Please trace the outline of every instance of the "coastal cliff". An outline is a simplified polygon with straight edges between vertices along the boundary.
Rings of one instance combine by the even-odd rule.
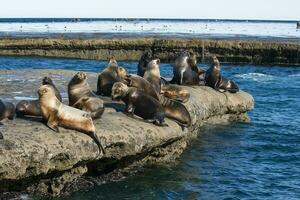
[[[254,98],[248,93],[241,91],[235,94],[217,92],[211,88],[203,86],[201,87],[185,87],[191,94],[190,100],[185,104],[191,115],[192,124],[190,128],[183,130],[174,122],[167,119],[168,127],[161,127],[128,117],[122,113],[123,106],[122,102],[113,102],[108,98],[104,98],[106,108],[102,118],[94,121],[97,133],[106,151],[105,155],[99,156],[97,146],[90,137],[79,132],[60,128],[60,133],[53,132],[37,119],[16,119],[12,121],[4,121],[0,130],[5,138],[0,141],[0,198],[12,192],[23,192],[31,194],[59,196],[77,190],[82,187],[86,187],[117,179],[145,165],[171,162],[178,158],[187,146],[190,140],[200,134],[199,128],[208,123],[249,122],[247,112],[254,108]],[[75,73],[74,71],[48,70],[4,71],[0,72],[0,84],[4,87],[0,87],[0,97],[17,102],[17,96],[34,97],[43,76],[50,76],[62,93],[64,102],[67,102],[66,95],[67,83]],[[97,73],[88,73],[88,81],[94,90],[96,87]]]
[[[110,56],[115,56],[117,60],[138,60],[145,49],[151,48],[155,55],[164,61],[174,61],[177,53],[183,50],[192,50],[196,53],[198,60],[204,63],[209,61],[210,55],[216,55],[222,63],[256,64],[257,65],[300,65],[300,42],[296,40],[292,41],[254,40],[215,39],[203,39],[163,38],[156,38],[154,37],[144,38],[65,38],[53,37],[55,38],[0,38],[0,55],[19,56],[40,56],[57,57],[106,60]]]

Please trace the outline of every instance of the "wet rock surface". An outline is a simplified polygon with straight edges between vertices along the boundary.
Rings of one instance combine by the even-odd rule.
[[[102,118],[94,121],[97,133],[106,151],[105,155],[99,156],[98,147],[89,136],[79,132],[60,128],[60,133],[53,132],[41,122],[39,118],[15,119],[14,121],[4,120],[0,128],[4,138],[0,140],[0,197],[10,192],[17,192],[24,191],[31,194],[59,196],[84,187],[120,178],[123,173],[127,174],[146,164],[154,164],[174,161],[184,150],[188,146],[188,141],[199,133],[198,128],[207,123],[217,123],[238,121],[243,122],[248,122],[247,112],[253,108],[254,100],[252,96],[242,91],[235,94],[221,93],[205,86],[201,87],[186,87],[190,92],[190,100],[185,104],[192,117],[192,126],[188,129],[183,130],[174,122],[167,119],[168,127],[159,127],[152,124],[131,118],[121,112],[124,106],[119,102],[113,102],[108,98],[104,98],[106,108]],[[76,72],[60,70],[21,70],[17,71],[0,71],[0,98],[15,103],[24,98],[31,99],[37,98],[37,90],[44,76],[50,76],[61,92],[65,103],[67,102],[67,85],[69,81]],[[90,86],[96,90],[97,73],[87,73]],[[96,176],[95,180],[91,178]]]

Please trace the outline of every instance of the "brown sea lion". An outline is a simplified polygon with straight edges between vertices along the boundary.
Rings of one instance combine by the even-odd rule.
[[[9,102],[5,102],[1,100],[0,101],[0,121],[4,119],[6,119],[13,120],[15,116],[15,106],[14,104]]]
[[[142,77],[143,77],[145,72],[147,68],[148,63],[152,60],[153,56],[151,49],[147,49],[142,55],[139,61],[138,65],[138,69],[137,74]]]
[[[197,64],[196,55],[192,52],[184,51],[178,56],[173,67],[173,77],[170,83],[182,85],[199,85],[201,80],[200,77],[205,71],[199,68],[198,68]]]
[[[165,125],[164,122],[165,114],[164,109],[157,100],[150,96],[145,94],[136,88],[132,87],[129,87],[123,83],[119,82],[118,82],[113,85],[112,92],[112,99],[115,100],[122,100],[126,105],[126,107],[125,112],[132,115],[134,114],[144,119],[145,120],[150,121],[156,124],[157,125],[161,126]]]
[[[59,132],[58,126],[61,126],[70,129],[76,130],[85,133],[91,137],[97,144],[99,149],[99,153],[104,152],[104,150],[95,132],[95,127],[92,120],[90,113],[68,106],[59,101],[55,94],[54,88],[48,85],[44,85],[39,88],[38,92],[41,109],[43,118],[46,122],[48,127],[54,131]]]
[[[138,88],[140,90],[146,94],[153,97],[154,98],[158,100],[159,100],[159,96],[157,92],[156,92],[154,88],[149,81],[148,81],[142,77],[141,76],[128,74],[124,79],[127,86],[132,87]]]
[[[85,97],[96,97],[96,96],[90,88],[90,87],[87,81],[87,77],[86,73],[82,72],[79,72],[75,74],[71,80],[68,85],[68,90],[69,106],[73,106],[80,98]]]
[[[171,84],[167,85],[162,85],[161,88],[161,93],[162,95],[171,99],[185,103],[189,101],[190,95],[189,91],[177,85]]]
[[[148,63],[147,68],[144,74],[143,78],[149,82],[150,82],[153,87],[158,94],[160,94],[161,90],[160,70],[160,59],[154,59]]]
[[[163,107],[165,111],[165,116],[175,121],[181,126],[186,127],[190,126],[191,122],[190,114],[189,113],[183,104],[181,104],[181,103],[168,98],[163,95],[158,95],[157,93],[149,82],[143,78],[139,76],[135,75],[127,75],[125,79],[129,87],[134,87],[140,91],[144,94],[152,97],[158,101]]]
[[[91,90],[89,85],[87,81],[87,77],[86,73],[82,72],[78,72],[72,79],[69,83],[68,86],[69,105],[87,112],[90,112],[93,119],[96,119],[101,117],[104,111],[104,105],[102,100],[96,96],[92,90]]]
[[[104,106],[103,100],[97,97],[82,97],[72,106],[75,108],[77,108],[84,111],[91,113],[91,115],[92,119],[96,119],[101,118],[102,115],[105,109]]]
[[[177,123],[182,127],[189,127],[191,124],[191,119],[189,111],[186,108],[183,104],[179,102],[168,98],[162,95],[160,95],[159,103],[163,106],[165,113],[166,117],[173,120]]]
[[[227,91],[231,93],[235,93],[239,91],[239,88],[235,82],[231,80],[225,79],[227,78],[222,77],[221,73],[221,69],[219,61],[216,56],[213,56],[212,59],[212,63],[211,67],[207,70],[205,77],[205,83],[206,85],[215,89],[218,91],[222,92],[226,92]]]
[[[117,82],[121,81],[123,79],[118,75],[121,74],[125,76],[127,74],[127,70],[124,68],[118,66],[116,60],[112,58],[113,59],[110,59],[108,66],[99,74],[97,84],[97,94],[99,95],[110,96],[111,94],[111,90],[114,83]]]
[[[19,102],[18,103],[16,107],[16,113],[18,117],[30,116],[34,116],[39,117],[37,116],[42,116],[40,106],[38,98],[37,100],[23,100]],[[55,92],[55,96],[57,97],[59,101],[62,101],[62,99],[61,95],[59,91],[50,77],[44,77],[42,83],[42,85],[48,85],[52,86]]]
[[[125,84],[130,87],[135,87],[149,95],[158,100],[159,100],[159,96],[151,84],[141,76],[128,74],[124,79],[125,80]],[[177,85],[169,84],[170,85],[165,85],[161,86],[161,92],[165,97],[182,102],[186,103],[189,99],[190,95],[189,91]]]

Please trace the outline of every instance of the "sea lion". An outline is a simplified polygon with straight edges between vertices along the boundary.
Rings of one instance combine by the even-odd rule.
[[[110,59],[108,66],[99,74],[97,84],[97,94],[99,95],[110,96],[111,94],[111,90],[114,83],[117,82],[121,81],[122,79],[119,75],[121,74],[125,76],[127,74],[127,70],[124,68],[117,65],[117,62],[114,58]]]
[[[168,98],[162,95],[160,95],[159,101],[160,103],[163,107],[165,112],[165,116],[170,119],[174,120],[177,123],[182,127],[189,127],[191,124],[191,119],[189,111],[186,108],[183,104],[179,102]]]
[[[136,75],[127,75],[125,79],[126,83],[127,81],[127,86],[132,87],[134,87],[144,94],[150,96],[159,102],[163,107],[165,111],[165,116],[175,121],[181,126],[186,127],[190,126],[191,122],[190,114],[189,113],[183,104],[181,104],[181,103],[168,98],[163,95],[159,95],[148,81],[141,77]],[[188,96],[189,94],[187,90]]]
[[[6,119],[13,120],[15,116],[15,106],[14,104],[9,102],[5,102],[1,100],[0,101],[0,121],[4,119]]]
[[[55,94],[53,87],[46,85],[42,85],[38,91],[39,99],[41,107],[42,115],[43,118],[46,122],[48,127],[54,131],[59,132],[58,125],[66,128],[76,130],[88,134],[97,144],[99,149],[99,153],[104,152],[104,150],[95,132],[95,127],[92,120],[90,113],[68,106],[59,101]]]
[[[104,105],[102,100],[96,96],[92,90],[91,90],[89,85],[87,81],[87,77],[86,73],[82,72],[78,72],[71,80],[68,85],[69,106],[72,106],[81,110],[91,113],[91,117],[94,119],[100,118],[102,115],[104,111]]]
[[[197,63],[196,56],[193,52],[183,51],[177,58],[173,67],[173,77],[170,83],[182,85],[199,85],[200,83],[200,77],[205,71],[199,68],[198,69]]]
[[[157,125],[161,126],[165,125],[164,122],[165,114],[164,109],[157,100],[150,96],[145,94],[136,88],[132,87],[129,87],[123,83],[119,82],[118,82],[113,85],[112,92],[112,99],[115,100],[122,100],[126,105],[126,107],[125,112],[132,115],[134,114],[144,119],[145,120],[150,121]]]
[[[158,100],[159,100],[159,96],[157,92],[156,92],[154,88],[149,81],[148,81],[142,77],[137,75],[136,75],[129,74],[124,77],[124,82],[127,86],[132,87],[134,87],[140,90],[146,94],[153,97],[154,98]]]
[[[90,113],[92,118],[92,119],[96,119],[101,118],[102,115],[105,109],[104,106],[103,100],[97,97],[81,97],[73,106],[74,108],[78,108],[79,109]]]
[[[231,93],[235,93],[239,91],[239,88],[235,82],[231,80],[225,79],[227,78],[222,77],[221,73],[221,69],[219,61],[216,56],[213,56],[212,59],[212,63],[211,67],[207,70],[205,77],[205,83],[206,85],[215,89],[218,91],[222,92],[226,92],[227,91]]]
[[[161,94],[164,96],[177,101],[185,103],[189,101],[190,95],[189,91],[177,85],[171,84],[167,85],[162,85],[161,88]]]
[[[137,74],[142,77],[143,77],[145,72],[147,68],[148,63],[152,60],[153,55],[151,49],[147,49],[142,55],[139,61],[138,65],[138,69]]]
[[[87,77],[86,73],[82,72],[77,72],[70,81],[68,85],[68,92],[69,102],[69,106],[73,106],[80,98],[85,97],[96,97],[96,96],[90,88],[90,87],[87,81]]]
[[[158,100],[159,100],[159,95],[152,86],[149,81],[145,80],[144,78],[137,75],[136,75],[129,74],[125,76],[124,81],[125,84],[130,87],[135,87],[149,95]],[[168,85],[162,85],[161,88],[161,92],[165,97],[182,102],[186,103],[189,99],[190,95],[189,91],[177,85],[170,84]]]
[[[156,59],[152,60],[148,63],[147,68],[144,74],[143,78],[149,82],[150,82],[153,87],[158,94],[160,94],[161,90],[160,70],[160,59]]]
[[[31,116],[35,116],[37,117],[42,115],[40,107],[39,100],[38,99],[36,100],[23,100],[19,102],[18,103],[16,107],[16,113],[18,117]],[[60,93],[59,91],[50,77],[44,77],[42,81],[42,85],[48,85],[52,86],[55,92],[55,96],[59,99],[58,100],[62,102],[62,98]]]

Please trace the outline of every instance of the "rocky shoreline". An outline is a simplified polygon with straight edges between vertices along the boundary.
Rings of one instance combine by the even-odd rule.
[[[193,50],[196,54],[199,61],[203,63],[208,62],[211,55],[216,55],[222,63],[248,64],[263,65],[300,65],[300,44],[299,40],[265,40],[227,39],[211,39],[189,38],[191,39],[177,38],[149,37],[107,38],[69,38],[65,37],[19,38],[6,38],[2,37],[0,40],[0,55],[13,56],[40,56],[70,58],[91,59],[105,60],[110,56],[115,56],[117,60],[138,60],[144,50],[149,48],[153,51],[155,56],[159,57],[161,60],[169,62],[174,60],[177,53],[183,50]]]
[[[190,140],[200,134],[199,128],[208,123],[249,122],[247,112],[254,108],[254,98],[243,90],[235,94],[221,93],[207,87],[201,87],[186,87],[191,93],[190,101],[185,104],[192,116],[192,127],[183,131],[174,121],[166,120],[168,127],[158,127],[145,122],[130,118],[121,112],[123,104],[117,102],[113,102],[108,98],[104,98],[106,109],[101,119],[94,121],[97,130],[97,134],[106,150],[106,154],[102,157],[98,157],[98,150],[96,145],[88,136],[78,132],[65,129],[61,129],[61,133],[55,133],[50,130],[37,119],[17,119],[13,121],[4,121],[0,129],[4,137],[0,142],[0,198],[9,197],[13,192],[37,195],[56,196],[64,195],[82,188],[109,181],[118,179],[125,174],[131,173],[144,165],[171,162],[178,158],[187,146]],[[40,84],[42,77],[47,75],[52,78],[63,95],[65,101],[67,84],[75,73],[74,71],[54,70],[44,70],[8,71],[2,70],[0,74],[0,84],[4,87],[0,88],[0,97],[16,102],[21,97],[36,97],[36,90]],[[96,87],[97,73],[88,73],[88,81],[94,90]]]

